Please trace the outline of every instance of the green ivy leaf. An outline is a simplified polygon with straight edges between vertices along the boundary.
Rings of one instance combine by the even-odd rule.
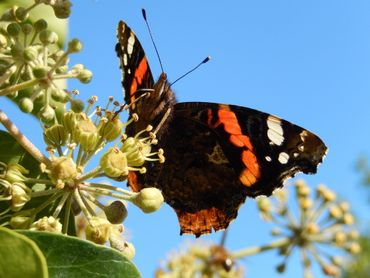
[[[76,277],[78,278],[83,277],[113,277],[136,278],[141,276],[135,265],[121,253],[113,249],[103,246],[97,245],[87,241],[72,237],[44,232],[18,231],[35,241],[44,254],[48,263],[48,268],[50,277],[56,277],[60,278],[65,277],[71,278]]]
[[[38,177],[41,173],[39,165],[40,163],[36,160],[20,145],[16,141],[10,134],[4,131],[0,130],[0,161],[6,163],[6,164],[11,163],[17,163],[29,170],[32,177]]]
[[[48,277],[48,272],[46,260],[43,254],[35,242],[27,237],[16,232],[2,227],[0,227],[0,277],[22,277],[37,278]]]

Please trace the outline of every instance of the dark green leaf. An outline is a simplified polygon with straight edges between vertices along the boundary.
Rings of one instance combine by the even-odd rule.
[[[115,277],[134,278],[141,277],[135,265],[123,255],[117,251],[110,248],[94,244],[87,241],[72,237],[43,232],[20,231],[27,236],[36,242],[46,257],[50,277],[66,277],[70,278],[93,277]]]
[[[14,231],[1,227],[0,228],[0,277],[25,277],[34,278],[48,277],[47,267],[45,258],[43,254],[36,244],[29,238]]]

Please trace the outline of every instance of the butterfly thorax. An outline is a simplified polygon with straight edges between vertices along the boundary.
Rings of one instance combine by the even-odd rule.
[[[167,79],[167,75],[164,73],[162,73],[157,81],[152,88],[144,89],[136,94],[136,100],[137,100],[131,108],[131,113],[137,113],[141,119],[135,124],[135,131],[138,132],[146,128],[149,124],[156,128],[159,124],[163,125],[159,128],[162,130],[167,126],[169,119],[164,119],[169,110],[171,111],[175,105],[176,101],[174,93],[170,88],[170,84]]]

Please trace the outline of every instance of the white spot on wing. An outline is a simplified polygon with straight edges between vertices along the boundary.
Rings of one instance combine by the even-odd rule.
[[[123,59],[124,66],[127,66],[127,60],[128,62],[127,58],[127,54],[125,53],[124,52]]]
[[[289,157],[289,155],[287,153],[283,152],[282,151],[279,155],[278,159],[281,164],[284,164],[288,163]]]
[[[130,56],[131,55],[133,51],[133,47],[135,42],[135,35],[132,33],[131,32],[129,39],[128,38],[127,52]]]
[[[271,162],[272,160],[270,156],[265,156],[266,161]]]
[[[280,145],[283,143],[284,139],[283,132],[284,134],[281,124],[281,120],[278,118],[274,116],[270,115],[267,119],[267,124],[268,128],[267,135],[271,142],[276,145]]]

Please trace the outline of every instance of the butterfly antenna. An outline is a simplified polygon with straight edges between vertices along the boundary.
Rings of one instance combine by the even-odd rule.
[[[211,58],[209,55],[208,57],[206,57],[203,61],[193,68],[175,80],[175,81],[170,84],[170,87],[178,81],[186,76],[197,69],[198,68],[203,64],[207,63]]]
[[[157,48],[152,35],[151,29],[146,16],[146,12],[145,9],[142,9],[142,14],[148,30],[149,34],[155,50],[157,55],[162,72],[164,72],[164,71],[161,59]]]

